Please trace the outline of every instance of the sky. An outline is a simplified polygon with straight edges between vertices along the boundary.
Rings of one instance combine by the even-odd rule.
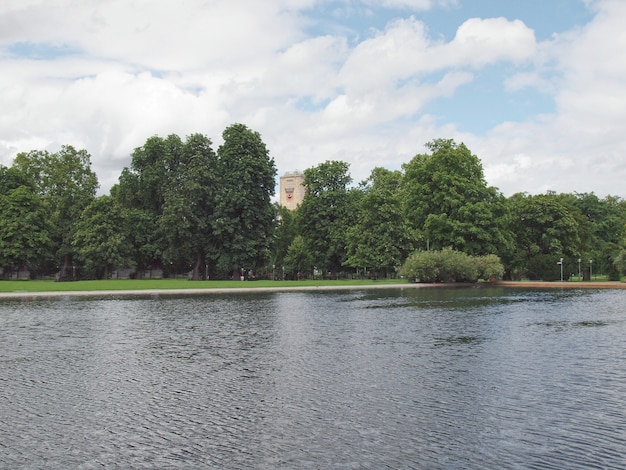
[[[519,192],[538,194],[548,191],[626,196],[626,0],[231,0],[0,0],[0,164],[10,166],[16,153],[34,150],[57,151],[62,144],[88,150],[104,195],[116,183],[123,168],[130,165],[131,153],[151,136],[203,134],[211,138],[217,151],[225,127],[239,122],[260,133],[277,165],[278,174],[309,168],[328,160],[347,161],[355,183],[366,179],[376,166],[398,171],[416,154],[428,152],[424,144],[439,137],[462,142],[482,161],[487,184],[498,188],[506,197]]]

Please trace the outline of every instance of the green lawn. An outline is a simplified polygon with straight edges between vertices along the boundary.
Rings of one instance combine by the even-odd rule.
[[[72,282],[58,282],[46,280],[10,281],[0,281],[0,292],[37,292],[80,291],[130,290],[185,289],[238,288],[279,287],[326,286],[352,286],[382,284],[398,284],[407,283],[406,280],[326,280],[302,281],[272,281],[268,280],[248,281],[190,281],[182,279],[145,279],[143,280],[91,280]]]

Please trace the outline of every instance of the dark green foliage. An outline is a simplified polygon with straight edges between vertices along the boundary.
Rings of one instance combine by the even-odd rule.
[[[601,199],[594,194],[561,195],[574,209],[575,213],[578,214],[577,221],[581,242],[579,253],[584,260],[593,259],[597,267],[612,280],[619,280],[621,269],[615,263],[624,247],[622,234],[626,221],[626,202],[618,198],[611,196]]]
[[[275,192],[275,184],[276,170],[275,165],[259,133],[251,130],[242,124],[234,124],[223,132],[224,143],[218,148],[219,168],[219,191],[216,195],[217,214],[213,226],[214,235],[220,242],[218,249],[218,265],[223,271],[252,270],[263,267],[269,256],[275,227],[276,211],[270,200]]]
[[[41,197],[45,204],[48,211],[50,226],[50,237],[54,245],[55,257],[63,262],[59,273],[62,280],[69,275],[69,268],[74,252],[72,245],[77,222],[83,211],[94,199],[99,184],[96,175],[91,169],[91,158],[87,150],[77,150],[70,146],[63,146],[60,151],[51,154],[46,151],[32,151],[28,153],[21,153],[16,156],[14,163],[14,167],[25,173],[35,182],[35,190]]]
[[[301,235],[299,235],[294,238],[288,249],[284,264],[287,273],[294,279],[303,277],[312,272],[313,268],[313,259]]]
[[[134,263],[139,270],[162,267],[164,252],[167,248],[166,236],[160,229],[159,220],[163,213],[163,207],[165,203],[165,195],[170,177],[177,167],[181,157],[183,142],[177,135],[171,135],[166,138],[155,136],[148,138],[143,146],[137,148],[133,151],[130,168],[124,168],[120,176],[118,184],[112,189],[111,193],[124,211],[127,225],[133,228],[129,234],[131,242],[134,248],[133,255]]]
[[[383,276],[389,273],[394,273],[412,250],[412,241],[403,213],[401,186],[402,174],[398,171],[392,171],[381,168],[375,168],[368,180],[363,183],[361,189],[363,196],[359,199],[356,214],[356,223],[347,230],[347,258],[344,264],[354,268],[366,268]]]
[[[216,153],[211,149],[211,140],[199,133],[189,136],[176,156],[177,160],[168,173],[163,194],[162,212],[158,220],[159,233],[163,235],[165,243],[163,253],[164,258],[173,264],[192,264],[192,280],[198,280],[205,277],[207,261],[213,266],[217,257],[217,248],[219,241],[215,239],[212,228],[215,218],[215,203],[219,187],[218,163]]]
[[[274,208],[277,214],[275,229],[275,233],[272,245],[272,251],[271,264],[275,267],[281,267],[285,265],[285,260],[288,250],[298,233],[297,228],[295,213],[287,208],[275,204]]]
[[[346,258],[347,232],[356,222],[357,205],[360,192],[348,190],[347,185],[352,181],[348,171],[349,167],[347,163],[339,161],[328,161],[304,171],[305,197],[297,212],[299,229],[315,266],[324,272],[337,273],[343,265]]]
[[[511,212],[511,227],[514,234],[515,248],[508,260],[508,264],[519,270],[518,277],[526,275],[534,279],[555,280],[555,272],[559,272],[558,278],[560,278],[560,268],[555,269],[556,263],[562,257],[569,261],[578,258],[580,243],[577,224],[571,210],[558,195],[550,194],[531,196],[523,194],[517,194],[511,197],[509,201]]]
[[[7,168],[0,164],[0,195],[8,194],[11,191],[23,186],[28,188],[35,193],[36,190],[36,183],[33,178],[23,171],[15,167]]]
[[[76,224],[73,244],[85,268],[86,272],[95,277],[107,279],[110,275],[113,268],[118,267],[132,267],[132,247],[128,238],[128,233],[125,228],[122,212],[111,196],[102,196],[95,199],[90,205],[86,207]]]
[[[50,258],[53,244],[50,235],[50,224],[48,211],[40,195],[33,192],[31,185],[20,185],[12,189],[6,190],[11,184],[7,184],[0,196],[0,267],[7,269],[17,269],[28,266],[31,270],[43,267]]]

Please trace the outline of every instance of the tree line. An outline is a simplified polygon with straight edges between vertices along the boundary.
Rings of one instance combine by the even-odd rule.
[[[18,154],[10,168],[0,166],[0,269],[4,278],[26,270],[34,277],[55,273],[58,280],[110,277],[113,272],[139,277],[169,276],[186,272],[191,279],[255,277],[292,278],[354,276],[393,276],[424,271],[424,264],[438,260],[459,278],[464,277],[452,268],[464,265],[473,278],[501,263],[502,269],[493,270],[507,278],[558,279],[562,268],[568,276],[590,267],[617,280],[626,267],[626,202],[612,195],[601,199],[594,194],[516,194],[508,198],[486,182],[480,160],[464,145],[449,139],[437,139],[427,144],[428,153],[418,154],[398,171],[375,167],[366,180],[354,186],[346,161],[327,161],[304,171],[305,197],[294,212],[274,203],[276,167],[260,135],[242,124],[233,124],[222,133],[223,144],[214,152],[211,139],[203,135],[152,137],[132,152],[131,162],[107,195],[97,196],[98,182],[87,151],[65,146],[55,153],[38,150]]]

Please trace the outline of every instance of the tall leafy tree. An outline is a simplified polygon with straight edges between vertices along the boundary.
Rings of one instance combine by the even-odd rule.
[[[51,235],[57,259],[61,260],[60,279],[68,276],[72,258],[75,253],[72,244],[74,236],[76,223],[85,208],[94,200],[98,184],[97,175],[91,170],[91,155],[85,150],[78,150],[68,145],[63,147],[58,152],[52,153],[45,151],[34,151],[18,154],[15,159],[14,166],[30,176],[36,182],[36,190],[50,209]]]
[[[421,240],[422,246],[437,249],[448,247],[473,255],[479,255],[502,252],[510,243],[510,234],[507,230],[507,221],[506,199],[493,187],[489,187],[485,181],[481,161],[463,144],[458,144],[450,139],[437,139],[426,144],[432,154],[418,154],[404,167],[405,173],[406,215],[415,233],[416,238]]]
[[[112,197],[105,195],[95,199],[87,206],[76,223],[76,229],[74,235],[73,244],[87,271],[93,273],[98,277],[107,279],[115,267],[128,267],[132,265],[131,252],[131,245],[128,238],[128,233],[124,228],[124,222],[122,212]]]
[[[183,143],[179,136],[173,134],[165,138],[154,136],[147,139],[144,145],[135,149],[132,154],[130,167],[124,168],[120,176],[118,184],[112,188],[111,193],[124,211],[126,224],[132,227],[131,238],[131,243],[134,248],[134,260],[139,271],[163,267],[163,255],[168,247],[166,238],[160,229],[159,220],[163,213],[165,202],[165,193],[168,187],[168,180],[177,167],[181,158]]]
[[[215,238],[212,224],[214,223],[216,197],[220,189],[217,160],[217,156],[212,148],[210,139],[200,134],[195,134],[188,137],[182,148],[177,166],[171,170],[165,187],[162,213],[159,219],[159,227],[167,242],[165,257],[178,263],[182,262],[192,264],[192,279],[197,280],[203,278],[206,272],[205,263],[214,264],[217,257],[218,242]]]
[[[220,188],[217,201],[217,212],[213,226],[215,236],[220,239],[219,256],[218,265],[225,271],[237,271],[242,268],[247,269],[255,269],[263,266],[268,257],[274,231],[276,212],[270,200],[275,192],[275,182],[276,170],[274,161],[259,134],[242,124],[234,124],[225,129],[222,135],[224,142],[218,149]]]
[[[50,228],[49,213],[45,204],[40,195],[35,192],[33,184],[19,184],[19,181],[26,182],[15,172],[10,169],[1,175],[4,187],[0,192],[0,267],[18,270],[22,267],[41,268],[51,256],[52,241],[50,237]]]
[[[296,221],[295,212],[275,203],[275,210],[277,214],[274,238],[273,237],[271,264],[275,267],[284,266],[286,257],[290,246],[298,234]]]
[[[566,258],[565,262],[570,264],[565,272],[573,270],[574,260],[579,257],[580,240],[578,232],[578,225],[572,211],[559,195],[552,193],[537,195],[518,194],[509,197],[509,203],[511,210],[511,227],[514,234],[514,247],[508,260],[509,266],[534,279],[554,280],[558,278],[560,268],[555,264],[561,257]]]
[[[358,191],[349,191],[348,186],[352,180],[349,174],[349,164],[341,161],[327,161],[304,171],[304,179],[305,195],[302,203],[297,210],[298,223],[300,232],[316,266],[325,273],[329,271],[335,273],[340,270],[347,256],[347,243],[346,236],[348,229],[356,222],[356,214]]]
[[[579,250],[580,257],[587,263],[589,259],[593,259],[596,267],[613,280],[618,280],[620,273],[615,265],[615,261],[621,250],[623,228],[626,223],[626,201],[614,196],[608,196],[601,199],[592,193],[560,195],[568,205],[572,208],[578,223],[578,230],[581,240],[581,246]]]
[[[412,250],[412,242],[403,212],[401,188],[402,174],[398,171],[391,171],[380,167],[373,170],[369,178],[362,185],[363,196],[359,201],[356,224],[349,228],[347,234],[347,258],[344,264],[357,268],[368,268],[373,271],[377,271],[384,275],[388,272],[393,272],[401,265]]]

